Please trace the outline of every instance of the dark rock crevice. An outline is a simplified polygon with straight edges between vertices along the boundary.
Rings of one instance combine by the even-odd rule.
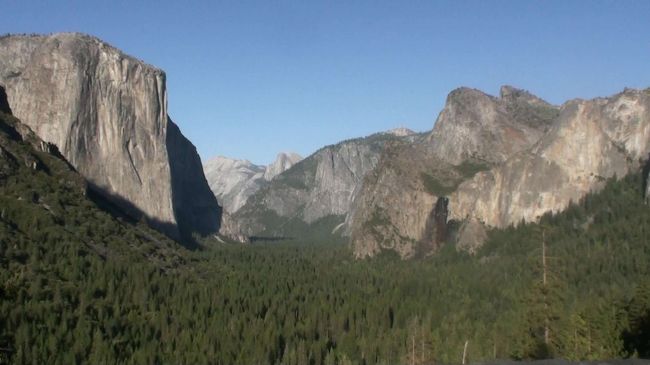
[[[645,203],[648,204],[650,203],[650,186],[649,182],[650,178],[650,153],[645,163],[643,165],[642,173],[643,183],[642,190],[644,194]]]
[[[420,249],[420,253],[425,255],[435,251],[445,243],[447,239],[448,229],[448,225],[447,221],[448,215],[448,209],[449,199],[446,197],[439,197],[434,207],[430,212],[425,225],[425,231],[419,245]]]
[[[0,111],[1,111],[8,114],[13,114],[9,104],[6,91],[4,87],[5,86],[0,85]]]

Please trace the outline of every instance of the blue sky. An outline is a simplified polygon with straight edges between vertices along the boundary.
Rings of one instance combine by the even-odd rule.
[[[0,33],[42,33],[76,31],[92,34],[168,73],[169,113],[197,148],[203,160],[216,155],[245,158],[262,165],[271,162],[278,151],[294,151],[306,156],[324,145],[401,126],[420,131],[431,129],[449,91],[460,86],[471,86],[495,95],[502,83],[521,87],[557,105],[572,97],[588,98],[613,94],[627,87],[650,88],[650,1],[274,1],[50,1],[4,0]]]

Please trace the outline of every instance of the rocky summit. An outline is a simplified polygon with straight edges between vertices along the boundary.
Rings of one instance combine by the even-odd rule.
[[[270,181],[283,172],[290,168],[303,158],[299,155],[291,152],[287,153],[282,152],[277,155],[276,160],[265,168],[264,178],[266,181]]]
[[[279,153],[273,163],[267,166],[256,165],[247,160],[234,159],[222,156],[218,156],[207,161],[203,167],[205,175],[211,189],[225,210],[230,213],[233,213],[240,209],[246,202],[248,198],[268,182],[300,161],[302,157],[295,153]]]
[[[602,188],[607,179],[616,176],[620,177],[639,168],[650,152],[650,92],[646,90],[627,90],[611,97],[588,100],[572,100],[558,107],[549,104],[525,91],[505,86],[497,98],[473,89],[461,88],[450,93],[445,106],[427,139],[418,143],[397,145],[385,151],[376,169],[368,175],[354,208],[350,224],[352,243],[356,257],[372,256],[385,249],[396,251],[404,258],[433,253],[444,241],[453,240],[459,248],[472,252],[486,239],[486,227],[507,227],[520,221],[535,222],[546,212],[558,212],[590,192]]]
[[[489,164],[502,162],[514,154],[528,148],[541,137],[557,114],[557,108],[523,90],[516,89],[509,86],[503,86],[499,98],[492,96],[475,89],[465,88],[456,89],[449,94],[444,108],[440,114],[427,141],[435,157],[447,163],[458,165],[471,160]]]
[[[187,237],[193,232],[204,234],[219,231],[221,211],[206,182],[195,147],[186,139],[167,114],[166,76],[164,72],[127,55],[96,38],[76,33],[63,33],[46,36],[5,36],[0,39],[0,84],[5,88],[9,108],[43,140],[55,144],[68,161],[88,180],[93,189],[110,198],[133,215],[142,217],[162,231],[175,238]]]

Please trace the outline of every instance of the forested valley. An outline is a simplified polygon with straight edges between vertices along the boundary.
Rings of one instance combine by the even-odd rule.
[[[592,194],[560,214],[544,216],[539,224],[525,224],[490,232],[488,241],[474,256],[459,251],[450,243],[434,255],[404,262],[389,254],[357,262],[342,242],[276,242],[241,245],[203,241],[203,249],[190,251],[145,226],[98,208],[98,201],[89,200],[82,181],[62,160],[32,149],[27,140],[16,137],[16,121],[2,114],[0,184],[0,363],[32,364],[117,363],[311,364],[418,364],[474,362],[483,360],[552,358],[589,359],[650,356],[650,242],[650,210],[643,199],[644,183],[641,172],[610,181],[600,193]]]

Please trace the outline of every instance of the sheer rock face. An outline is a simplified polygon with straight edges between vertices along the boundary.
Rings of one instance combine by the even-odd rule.
[[[433,171],[439,166],[434,158],[411,158],[414,156],[429,157],[431,152],[426,143],[411,144],[407,142],[389,144],[382,155],[376,168],[368,173],[357,196],[347,220],[348,232],[350,236],[355,256],[359,258],[374,256],[384,249],[393,250],[404,258],[412,257],[418,249],[418,241],[415,237],[423,236],[429,215],[436,204],[437,197],[427,191],[419,172],[424,171]]]
[[[243,230],[238,221],[234,219],[230,213],[225,210],[222,214],[222,219],[219,234],[232,240],[241,243],[250,243],[250,238],[242,232]]]
[[[426,138],[410,143],[396,144],[386,149],[376,169],[369,174],[354,205],[349,221],[349,230],[355,256],[359,258],[374,255],[384,249],[394,250],[404,258],[410,258],[418,253],[427,254],[433,251],[440,245],[441,235],[435,212],[439,199],[447,196],[456,189],[461,182],[470,178],[479,171],[486,170],[531,147],[547,132],[558,113],[557,108],[522,90],[504,86],[501,90],[501,96],[497,98],[473,89],[463,88],[452,91],[430,134]],[[453,215],[451,199],[448,214]]]
[[[561,211],[572,201],[576,202],[589,192],[603,187],[605,179],[615,176],[621,177],[640,166],[640,161],[646,159],[650,150],[650,95],[647,91],[628,90],[609,98],[571,101],[562,106],[560,115],[551,129],[532,149],[518,155],[489,171],[479,173],[470,180],[461,184],[456,192],[450,196],[450,219],[461,219],[470,218],[478,220],[489,226],[502,227],[521,221],[536,221],[543,213]]]
[[[207,179],[211,189],[225,210],[230,213],[234,213],[238,210],[247,202],[248,198],[256,192],[269,181],[288,169],[302,159],[298,154],[292,153],[279,153],[275,161],[271,164],[267,166],[261,166],[253,164],[247,160],[241,160],[218,156],[206,162],[203,168]]]
[[[100,192],[112,198],[132,214],[145,216],[153,225],[174,237],[179,237],[184,232],[217,232],[219,227],[220,208],[207,186],[196,150],[167,117],[167,96],[164,72],[126,55],[95,38],[79,34],[64,33],[47,36],[7,36],[0,38],[0,84],[4,85],[10,106],[14,114],[33,129],[43,140],[56,144],[68,161]]]
[[[342,223],[343,217],[349,213],[352,203],[360,188],[365,175],[375,167],[384,144],[388,141],[400,138],[406,138],[383,133],[367,137],[342,142],[338,144],[325,147],[299,162],[286,171],[278,175],[251,197],[243,208],[236,212],[235,217],[249,235],[256,235],[273,229],[267,219],[269,213],[283,222],[295,219],[310,225],[322,218],[333,216],[342,217],[338,223]],[[283,225],[276,220],[273,225]]]
[[[372,256],[383,249],[393,249],[405,258],[411,257],[422,247],[433,247],[426,237],[437,237],[426,229],[433,224],[422,217],[431,217],[438,197],[448,196],[447,219],[462,222],[455,238],[459,248],[473,252],[485,238],[484,226],[503,227],[522,221],[536,221],[543,213],[561,211],[591,191],[601,189],[607,178],[624,175],[639,167],[650,151],[650,90],[628,90],[609,98],[569,101],[558,109],[523,91],[504,86],[500,98],[493,98],[474,90],[460,89],[452,92],[428,140],[429,146],[404,146],[384,156],[363,187],[352,225],[352,241],[356,257]],[[418,181],[417,173],[424,173],[426,178]],[[477,162],[484,164],[477,168],[471,167]]]
[[[308,200],[303,212],[304,220],[309,223],[327,215],[345,215],[349,211],[351,203],[366,173],[374,167],[378,160],[378,155],[372,146],[364,143],[352,143],[343,143],[339,148],[327,148],[320,151],[316,157],[316,168],[313,187],[310,192]]]

